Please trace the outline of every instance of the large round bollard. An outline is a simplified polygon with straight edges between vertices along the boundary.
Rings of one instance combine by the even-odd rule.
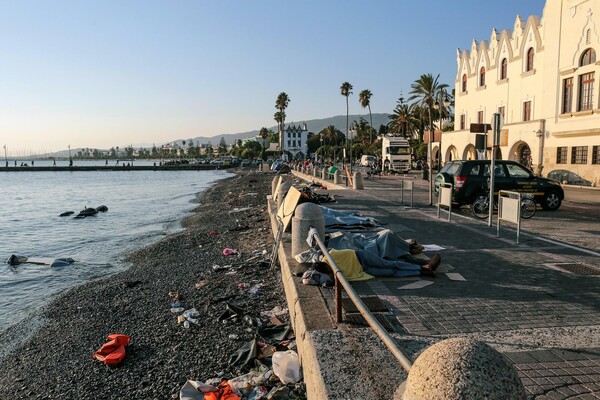
[[[333,179],[333,183],[336,184],[340,185],[341,183],[341,177],[339,169],[334,172]]]
[[[292,219],[292,227],[291,236],[292,242],[291,246],[292,250],[292,257],[308,249],[309,247],[307,241],[306,241],[310,227],[315,227],[319,236],[323,241],[325,232],[325,227],[324,218],[320,207],[313,203],[302,203],[296,207],[294,215]]]
[[[526,400],[526,392],[514,368],[500,353],[485,343],[465,338],[454,338],[441,341],[426,349],[417,359],[409,372],[407,381],[400,387],[395,397],[404,400],[479,400],[483,399],[492,400]]]
[[[316,177],[317,177],[318,168],[317,167],[313,167],[313,176]]]
[[[292,183],[290,182],[282,182],[282,183],[279,188],[279,192],[277,194],[277,200],[276,198],[278,208],[280,207],[284,199],[292,185]]]
[[[361,173],[357,171],[358,172],[354,172],[353,177],[353,181],[352,185],[353,189],[358,190],[363,190],[364,188],[363,180],[362,175]]]
[[[323,167],[322,171],[321,172],[321,177],[323,180],[327,180],[327,178],[328,172],[329,172],[327,167]]]

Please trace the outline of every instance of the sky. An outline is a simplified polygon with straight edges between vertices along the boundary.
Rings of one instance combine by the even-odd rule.
[[[0,0],[0,146],[6,145],[8,154],[48,152],[80,147],[103,148],[161,144],[179,139],[244,132],[274,125],[275,99],[280,92],[286,92],[290,98],[286,123],[346,114],[345,98],[340,95],[340,85],[347,80],[354,88],[348,104],[350,114],[368,113],[359,105],[358,94],[363,89],[372,90],[371,107],[373,113],[391,113],[401,95],[408,97],[410,86],[423,73],[440,74],[440,81],[453,87],[456,74],[456,49],[469,49],[472,39],[489,40],[492,29],[512,29],[516,16],[542,15],[544,0],[434,0],[424,1],[402,0],[315,0],[287,1],[261,0],[106,0],[100,1],[82,0],[62,1]]]

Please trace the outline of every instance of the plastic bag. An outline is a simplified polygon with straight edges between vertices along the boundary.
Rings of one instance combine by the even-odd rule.
[[[275,352],[272,357],[273,372],[280,380],[283,384],[299,382],[302,378],[298,354],[291,350],[283,352]]]

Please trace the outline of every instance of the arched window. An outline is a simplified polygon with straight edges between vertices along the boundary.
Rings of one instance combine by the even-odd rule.
[[[481,67],[480,72],[479,78],[480,84],[480,86],[485,86],[485,67]]]
[[[467,91],[467,76],[465,73],[462,78],[462,91],[463,93]]]
[[[500,79],[501,80],[503,80],[507,78],[507,58],[503,58],[501,62]]]
[[[582,55],[580,61],[580,66],[583,66],[591,64],[596,62],[596,56],[595,52],[592,48],[588,48],[590,49],[585,50]]]
[[[527,56],[526,71],[532,71],[534,66],[534,50],[532,46],[527,52]]]

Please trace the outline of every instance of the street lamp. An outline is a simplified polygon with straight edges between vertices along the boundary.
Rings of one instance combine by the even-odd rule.
[[[434,108],[439,111],[439,127],[440,131],[439,148],[439,152],[438,163],[440,166],[443,161],[442,142],[442,127],[443,109],[441,106],[442,102],[445,108],[449,108],[450,102],[447,93],[445,89],[441,89],[438,93],[438,100],[435,101]],[[442,158],[441,162],[439,158]],[[441,100],[443,96],[443,101]]]
[[[72,166],[73,164],[72,158],[71,155],[71,148],[69,143],[68,147],[69,153],[69,166]]]
[[[5,162],[6,168],[8,168],[7,153],[7,149],[6,144],[2,147],[4,148],[5,156]]]
[[[323,151],[324,151],[323,146],[323,140],[324,142],[323,134],[320,135],[321,151],[321,160],[320,160],[322,164],[324,162],[324,158]]]

